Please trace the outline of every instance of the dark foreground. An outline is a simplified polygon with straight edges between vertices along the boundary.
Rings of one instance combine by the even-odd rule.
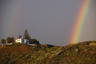
[[[0,46],[0,64],[96,64],[96,41],[90,41],[88,42],[82,42],[78,44],[72,45],[68,45],[64,47],[55,46],[51,47],[47,46],[48,45],[33,46],[24,45],[20,44],[16,44],[8,46]]]

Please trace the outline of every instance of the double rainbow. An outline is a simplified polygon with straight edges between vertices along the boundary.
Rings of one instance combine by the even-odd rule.
[[[81,7],[78,13],[77,18],[76,17],[74,28],[73,26],[74,30],[73,29],[72,34],[70,42],[72,44],[78,43],[80,40],[80,34],[82,30],[84,22],[85,22],[86,17],[88,13],[88,11],[90,7],[89,8],[91,0],[84,0],[84,2],[83,2]]]

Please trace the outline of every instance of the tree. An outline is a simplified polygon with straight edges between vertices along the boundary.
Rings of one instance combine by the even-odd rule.
[[[24,39],[29,39],[27,40],[31,39],[31,38],[29,34],[27,28],[24,33],[24,37],[23,35]]]
[[[5,40],[7,40],[7,43],[14,43],[15,41],[14,37],[9,37]]]
[[[6,40],[5,39],[1,39],[1,43],[4,44],[6,43]]]
[[[29,44],[35,44],[40,45],[39,41],[36,39],[30,39],[29,42]]]

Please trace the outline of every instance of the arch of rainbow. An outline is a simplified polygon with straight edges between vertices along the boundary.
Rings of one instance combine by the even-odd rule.
[[[80,11],[79,9],[78,15],[75,21],[75,24],[73,28],[75,30],[72,31],[71,40],[70,38],[70,43],[73,44],[78,43],[80,40],[80,34],[82,30],[83,25],[85,21],[85,19],[88,13],[89,7],[90,9],[90,5],[92,1],[93,0],[84,0],[84,1],[81,6]]]

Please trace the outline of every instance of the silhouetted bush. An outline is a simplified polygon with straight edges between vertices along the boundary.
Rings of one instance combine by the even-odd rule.
[[[40,45],[39,41],[36,39],[30,39],[29,42],[29,44],[35,44]]]
[[[6,39],[7,43],[14,43],[15,41],[14,37],[9,37]]]
[[[1,43],[4,44],[6,44],[6,40],[5,39],[1,39]]]

